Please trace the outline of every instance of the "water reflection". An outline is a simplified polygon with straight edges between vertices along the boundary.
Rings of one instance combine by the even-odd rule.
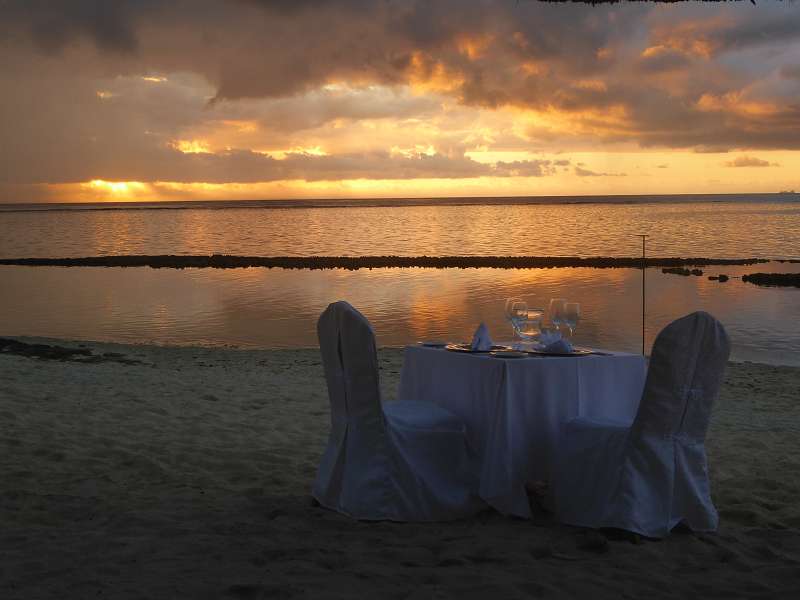
[[[745,202],[661,203],[599,204],[507,205],[306,208],[299,209],[239,208],[220,209],[0,212],[0,257],[70,257],[121,254],[235,254],[252,256],[365,255],[514,255],[637,256],[640,250],[636,233],[650,233],[649,248],[653,256],[674,256],[800,258],[796,244],[792,243],[800,226],[800,202]]]
[[[550,297],[565,297],[582,303],[583,316],[576,337],[580,343],[636,352],[641,348],[640,295],[641,271],[626,269],[538,269],[516,270],[482,269],[381,269],[354,271],[290,271],[277,269],[187,270],[132,268],[58,268],[0,267],[5,293],[0,296],[0,329],[3,335],[27,335],[75,339],[278,348],[316,346],[315,319],[330,301],[346,298],[364,312],[374,324],[380,345],[400,345],[426,338],[468,340],[479,321],[485,321],[496,339],[509,338],[510,328],[503,318],[503,301],[508,296],[523,296],[535,305],[545,306]],[[655,334],[672,319],[701,308],[720,318],[733,337],[733,359],[800,365],[800,289],[761,289],[734,279],[722,285],[704,277],[681,277],[648,270],[648,348]],[[749,267],[723,267],[721,271],[733,276],[749,271]],[[770,264],[768,270],[800,270],[800,265]]]

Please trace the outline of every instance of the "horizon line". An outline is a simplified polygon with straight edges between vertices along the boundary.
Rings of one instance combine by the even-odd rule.
[[[194,208],[190,205],[262,203],[264,208],[303,208],[302,204],[321,203],[316,208],[344,208],[362,204],[368,207],[390,206],[394,203],[402,203],[406,206],[424,205],[428,203],[439,203],[453,206],[478,204],[482,201],[495,200],[494,205],[536,203],[547,204],[550,199],[556,204],[565,199],[577,199],[567,204],[600,204],[647,203],[648,199],[656,200],[668,198],[716,198],[773,196],[796,197],[800,202],[800,192],[788,190],[772,192],[736,192],[720,193],[710,192],[696,193],[590,194],[569,194],[486,196],[395,196],[360,198],[356,197],[333,198],[329,197],[297,198],[203,199],[125,200],[80,201],[72,202],[0,202],[0,212],[29,212],[45,210],[68,210],[82,206],[84,210],[169,209],[176,210]],[[642,199],[636,203],[630,199]],[[612,199],[622,199],[616,203]]]

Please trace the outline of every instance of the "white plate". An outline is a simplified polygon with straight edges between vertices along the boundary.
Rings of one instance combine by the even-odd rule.
[[[490,355],[495,357],[502,358],[525,358],[529,356],[527,353],[519,351],[509,350],[499,350],[490,352]]]
[[[447,350],[458,352],[471,353],[487,353],[495,351],[506,351],[511,349],[506,346],[498,345],[493,345],[490,350],[472,350],[471,344],[467,343],[458,344],[450,343],[445,346],[446,351]]]
[[[567,357],[576,356],[584,356],[593,354],[592,350],[584,349],[575,349],[570,352],[547,352],[543,350],[532,349],[527,351],[529,354],[533,354],[539,356]]]

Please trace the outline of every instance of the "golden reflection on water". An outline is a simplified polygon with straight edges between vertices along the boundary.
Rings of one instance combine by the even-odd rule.
[[[564,297],[582,303],[582,320],[576,337],[578,343],[637,352],[641,346],[640,300],[641,271],[630,269],[394,269],[311,271],[254,268],[229,270],[199,269],[0,267],[5,294],[0,295],[0,328],[1,334],[168,344],[198,344],[272,348],[316,346],[316,318],[329,302],[346,298],[372,320],[380,345],[401,345],[424,339],[469,340],[477,324],[484,320],[497,341],[507,340],[512,330],[502,316],[505,297],[522,296],[532,305],[546,307],[550,297]],[[703,277],[681,277],[648,270],[648,348],[659,330],[671,320],[694,310],[707,310],[722,320],[733,338],[735,359],[800,364],[800,289],[763,289],[733,279],[723,284],[707,280],[707,275],[723,272],[733,276],[752,271],[752,267],[709,268]],[[771,263],[769,270],[800,271],[800,265]]]
[[[800,202],[715,203],[661,203],[589,204],[362,207],[284,209],[244,208],[147,209],[80,211],[0,212],[0,257],[56,257],[119,254],[235,254],[253,256],[286,255],[445,255],[638,256],[640,249],[637,233],[650,233],[649,254],[656,256],[759,257],[800,257],[794,239],[800,227]]]

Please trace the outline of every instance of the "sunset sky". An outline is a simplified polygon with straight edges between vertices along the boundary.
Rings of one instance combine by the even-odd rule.
[[[305,0],[79,1],[0,1],[0,202],[204,199],[700,193],[770,192],[800,188],[800,8],[793,2],[582,5],[520,1],[449,1]]]

